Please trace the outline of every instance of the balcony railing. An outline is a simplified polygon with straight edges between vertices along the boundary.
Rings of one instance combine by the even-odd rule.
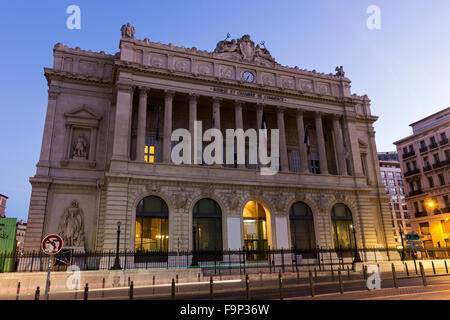
[[[428,151],[428,148],[425,146],[424,146],[420,148],[419,151],[421,153]]]
[[[411,197],[422,194],[424,193],[422,189],[418,189],[420,190],[411,191],[409,194],[409,197]]]
[[[425,172],[430,171],[433,169],[431,165],[429,164],[427,164],[427,165],[423,167],[423,171]]]
[[[449,143],[449,141],[446,137],[445,139],[443,139],[439,142],[440,146],[443,146]]]
[[[423,211],[419,212],[415,212],[415,216],[416,218],[425,217],[427,216],[427,212],[426,211]]]
[[[416,168],[415,169],[407,171],[408,172],[405,172],[404,176],[406,177],[411,176],[416,174],[420,174],[421,173],[420,169]]]
[[[411,157],[416,155],[414,150],[403,154],[402,157],[404,159]]]
[[[450,164],[450,160],[446,160],[442,161],[439,161],[434,164],[433,163],[433,168],[435,169],[440,168],[446,166]]]
[[[434,149],[438,147],[438,144],[437,143],[433,143],[428,146],[430,150]]]

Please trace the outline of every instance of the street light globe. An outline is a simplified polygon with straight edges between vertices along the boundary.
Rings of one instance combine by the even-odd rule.
[[[121,227],[119,226],[121,226],[121,221],[117,221],[117,226]]]
[[[431,208],[435,207],[436,203],[433,201],[428,201],[427,205],[429,205],[427,206]]]

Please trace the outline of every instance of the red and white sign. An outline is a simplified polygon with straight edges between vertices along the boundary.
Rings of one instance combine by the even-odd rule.
[[[41,246],[42,251],[47,254],[53,255],[56,254],[62,249],[63,245],[63,241],[61,237],[59,235],[55,234],[50,234],[52,235],[47,235],[43,240]]]

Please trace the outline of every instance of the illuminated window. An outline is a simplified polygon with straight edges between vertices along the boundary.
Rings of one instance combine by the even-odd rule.
[[[150,146],[146,145],[144,151],[144,160],[145,162],[154,163],[155,161],[155,146]]]

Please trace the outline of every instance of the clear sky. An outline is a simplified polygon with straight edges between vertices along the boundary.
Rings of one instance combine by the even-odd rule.
[[[121,25],[130,21],[136,28],[136,38],[166,43],[212,51],[219,40],[223,40],[229,31],[233,39],[249,33],[256,43],[264,40],[273,57],[281,64],[329,73],[342,64],[352,83],[352,92],[360,95],[367,94],[372,102],[372,113],[380,117],[375,126],[378,151],[396,150],[392,142],[411,134],[409,124],[449,105],[450,97],[450,0],[421,1],[417,0],[335,0],[251,1],[247,0],[159,1],[117,1],[47,0],[43,1],[2,1],[0,13],[1,40],[0,59],[0,120],[1,147],[0,152],[0,193],[9,196],[6,212],[8,217],[27,218],[31,189],[28,179],[35,174],[35,166],[39,158],[47,101],[47,85],[42,68],[52,66],[52,51],[54,44],[60,42],[71,47],[110,53],[118,52]],[[66,27],[67,7],[74,4],[81,8],[81,30],[70,30]],[[369,5],[377,5],[381,10],[381,30],[369,30],[365,24],[369,16],[366,11]]]

